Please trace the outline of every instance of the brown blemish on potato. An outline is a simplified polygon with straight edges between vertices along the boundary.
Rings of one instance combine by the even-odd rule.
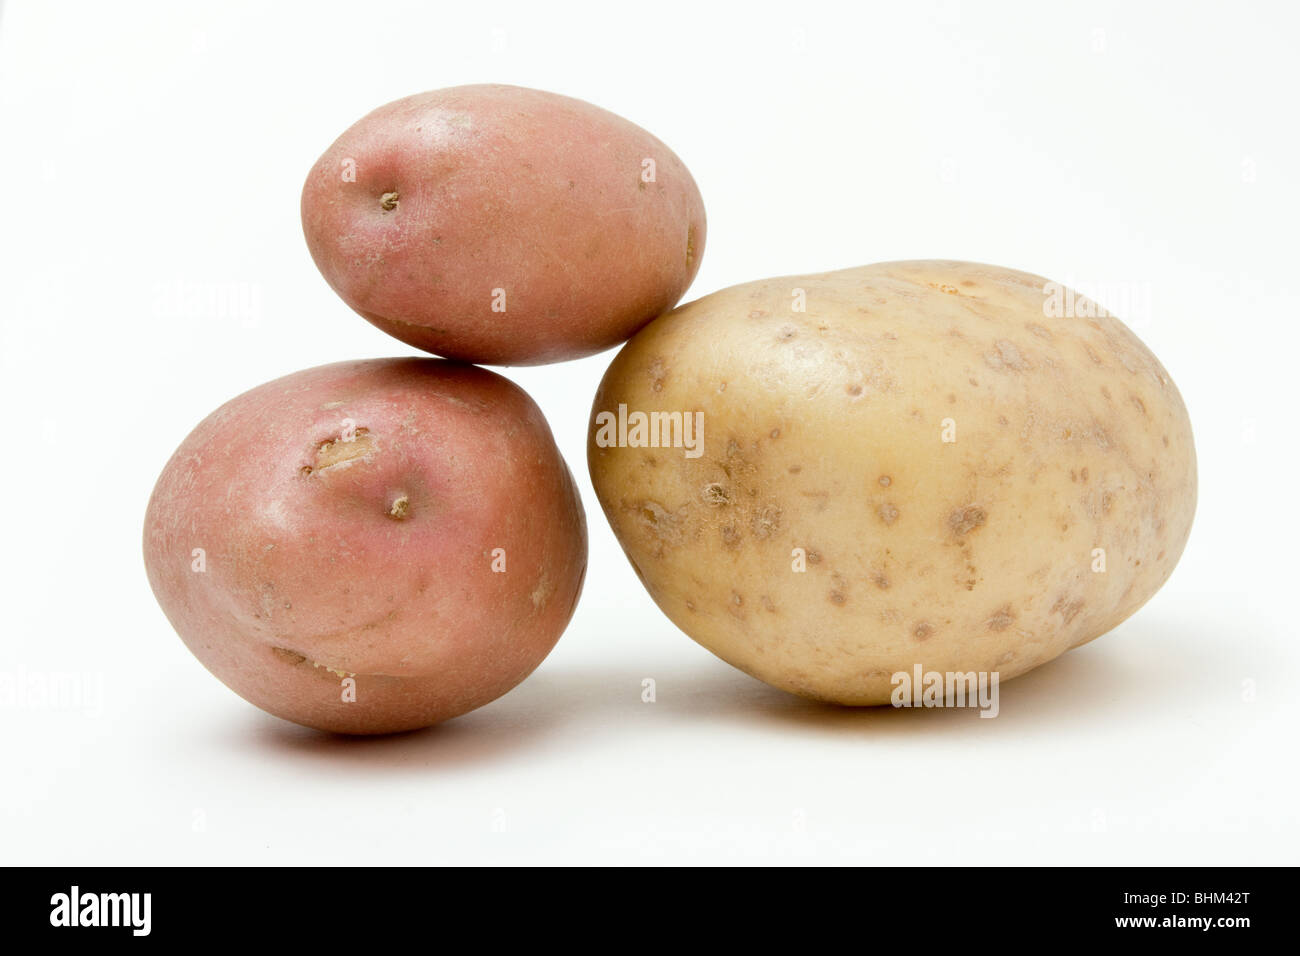
[[[984,353],[983,357],[986,365],[995,370],[1003,370],[1024,371],[1032,369],[1032,365],[1025,359],[1016,345],[1009,340],[1001,339],[996,342],[994,350]]]
[[[728,611],[734,616],[743,620],[745,616],[743,609],[744,601],[742,595],[733,590],[731,596],[728,606]]]
[[[275,656],[291,666],[295,666],[308,663],[314,668],[323,670],[338,677],[356,677],[355,673],[333,666],[315,661],[300,653],[287,648],[279,647],[272,647],[271,651]]]
[[[840,591],[836,590],[830,592],[828,595],[828,600],[833,604],[837,606],[843,606],[846,602],[846,596]]]
[[[730,497],[726,489],[722,484],[715,482],[704,486],[701,492],[701,500],[707,504],[714,507],[721,507],[730,504]]]
[[[751,529],[755,537],[761,540],[766,539],[779,530],[782,513],[781,509],[774,505],[767,505],[751,519]]]
[[[720,528],[720,535],[722,540],[723,546],[729,550],[735,549],[740,544],[742,537],[738,530],[732,525],[728,525]]]
[[[918,641],[923,641],[929,638],[932,634],[934,630],[933,626],[926,621],[919,621],[914,624],[912,631],[912,636]]]
[[[948,527],[956,536],[961,537],[983,526],[987,517],[985,510],[975,505],[969,505],[952,511],[948,519]]]
[[[878,516],[887,526],[892,524],[899,516],[899,509],[891,503],[886,502],[880,505],[877,510]]]
[[[410,513],[410,503],[409,496],[404,494],[395,498],[388,512],[389,516],[395,519],[402,520],[408,517]]]
[[[1049,341],[1053,339],[1053,335],[1051,331],[1043,325],[1036,323],[1029,323],[1024,327],[1033,334]]]
[[[676,516],[670,512],[659,503],[652,500],[644,500],[633,508],[640,520],[643,529],[662,543],[676,544],[680,541],[681,533]]]
[[[996,631],[1000,631],[1004,630],[1012,624],[1016,619],[1016,615],[1009,603],[998,609],[989,617],[985,623],[988,630]]]
[[[863,387],[858,384],[850,384],[846,386],[846,392],[851,396],[857,397],[861,395],[863,391]]]
[[[777,337],[779,341],[788,342],[797,336],[798,330],[795,326],[787,324],[780,329]]]
[[[1148,414],[1146,406],[1143,400],[1137,394],[1130,394],[1130,400],[1131,402],[1145,418]]]
[[[770,598],[766,595],[762,595],[760,601],[764,609],[770,613],[776,613],[776,607]]]
[[[808,563],[816,565],[822,561],[822,556],[820,552],[814,549],[808,549],[805,556]]]
[[[1061,613],[1064,624],[1069,624],[1080,612],[1084,606],[1083,600],[1071,600],[1064,596],[1060,596],[1056,601],[1050,610],[1054,613]]]
[[[800,465],[790,465],[787,471],[791,474],[796,474],[800,473],[802,469]]]
[[[307,471],[299,470],[304,474],[310,474],[312,470],[317,471],[348,464],[356,460],[368,457],[377,449],[367,428],[357,428],[350,441],[342,438],[327,440],[318,445],[314,470],[309,465]]]
[[[693,223],[688,226],[686,244],[685,261],[688,271],[695,258],[696,242],[696,227]]]
[[[876,586],[881,590],[888,590],[890,587],[890,581],[887,575],[882,571],[876,571],[871,574],[871,579]]]
[[[397,207],[399,200],[399,194],[396,190],[382,193],[380,204],[382,209],[386,211],[391,211]]]
[[[759,319],[767,317],[769,314],[766,310],[756,309],[749,312],[749,319]]]
[[[883,487],[889,487],[892,482],[892,478],[888,475],[881,475],[878,479],[878,483]]]

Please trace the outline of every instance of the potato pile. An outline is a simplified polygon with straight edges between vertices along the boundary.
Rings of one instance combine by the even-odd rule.
[[[698,188],[680,158],[646,131],[590,104],[554,94],[508,86],[469,86],[417,95],[381,107],[344,132],[311,169],[302,193],[302,222],[309,250],[325,278],[351,308],[398,339],[444,357],[339,363],[286,376],[236,397],[199,424],[166,465],[147,508],[144,555],[154,594],[189,649],[222,681],[257,706],[292,721],[331,731],[366,735],[420,728],[464,713],[503,695],[539,665],[572,617],[586,568],[588,536],[577,487],[535,402],[508,379],[465,363],[528,364],[572,358],[614,346],[678,301],[697,272],[705,241],[705,215]]]
[[[687,168],[665,144],[624,119],[576,99],[510,86],[467,86],[408,97],[377,109],[343,133],[310,170],[302,195],[303,234],[320,273],[351,309],[395,338],[440,357],[347,361],[290,374],[232,399],[199,424],[168,461],[149,501],[144,530],[145,565],[158,602],[190,651],[230,688],[273,715],[327,731],[371,735],[426,727],[502,696],[539,666],[573,616],[587,562],[587,531],[577,488],[536,403],[509,380],[472,364],[532,364],[572,359],[627,342],[607,370],[591,411],[588,466],[600,504],[639,578],[673,623],[721,658],[772,685],[815,699],[857,705],[888,703],[899,671],[981,671],[1013,677],[1111,629],[1148,600],[1172,572],[1188,537],[1196,496],[1195,458],[1187,413],[1169,374],[1134,335],[1101,308],[1035,275],[960,261],[901,262],[748,283],[673,309],[698,272],[707,232],[702,198]]]

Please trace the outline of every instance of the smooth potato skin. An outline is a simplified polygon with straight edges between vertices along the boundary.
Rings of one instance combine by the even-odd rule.
[[[595,399],[588,461],[598,497],[625,551],[656,602],[683,631],[732,664],[786,691],[845,704],[887,704],[898,671],[995,671],[1012,678],[1110,630],[1140,607],[1167,580],[1187,541],[1196,501],[1196,459],[1186,408],[1165,369],[1132,333],[1112,316],[1048,318],[1042,277],[963,261],[891,262],[812,276],[785,277],[729,288],[679,308],[642,329],[613,360]],[[695,460],[672,448],[598,447],[594,415],[622,404],[631,410],[704,412],[704,454]],[[791,571],[795,547],[806,552],[806,572]],[[1106,571],[1093,572],[1094,548],[1105,548]],[[791,311],[795,288],[806,293],[806,312]],[[954,422],[956,442],[941,441],[944,419]]]
[[[574,483],[538,408],[519,387],[486,370],[439,360],[413,358],[346,362],[302,371],[260,386],[228,402],[197,426],[166,465],[149,502],[144,529],[145,564],[157,600],[188,647],[214,675],[257,706],[296,723],[343,733],[370,734],[421,728],[466,712],[502,695],[529,674],[549,652],[571,617],[586,569],[586,523]],[[342,674],[356,675],[356,702],[342,702]],[[493,550],[505,549],[505,573],[492,572]],[[350,419],[356,431],[351,443],[323,445],[342,438]],[[193,571],[195,548],[203,548],[206,571]]]
[[[700,192],[686,167],[665,144],[625,119],[580,100],[515,86],[481,85],[438,90],[408,97],[380,107],[350,127],[320,158],[307,178],[300,204],[308,249],[323,275],[345,302],[368,320],[403,341],[436,354],[469,362],[513,365],[552,362],[587,355],[621,343],[646,322],[675,305],[694,279],[704,247],[706,224]],[[642,181],[644,159],[655,160],[655,182]],[[505,290],[504,311],[493,311],[495,289]],[[384,209],[383,196],[397,193],[396,208]],[[355,163],[355,182],[343,178],[348,162]]]

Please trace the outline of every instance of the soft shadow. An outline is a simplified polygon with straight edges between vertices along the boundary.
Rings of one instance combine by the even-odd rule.
[[[584,722],[593,729],[627,723],[631,710],[666,711],[676,719],[736,726],[792,728],[829,735],[918,736],[997,732],[1068,734],[1093,730],[1101,722],[1139,722],[1157,714],[1196,713],[1203,694],[1223,692],[1222,661],[1198,651],[1221,642],[1221,628],[1212,621],[1195,623],[1146,615],[1014,679],[1000,682],[997,718],[981,718],[976,708],[846,707],[804,699],[769,686],[718,661],[702,657],[688,663],[639,671],[637,661],[617,668],[552,671],[538,674],[494,706],[501,717],[520,707],[550,713],[557,724]],[[656,702],[650,706],[640,701],[640,679],[646,675],[656,678]]]
[[[1138,722],[1156,714],[1196,713],[1205,693],[1223,693],[1222,661],[1196,651],[1222,641],[1220,626],[1206,621],[1190,634],[1187,620],[1172,621],[1149,615],[1120,627],[1021,676],[1000,683],[998,717],[981,719],[976,708],[942,708],[846,707],[803,699],[770,687],[740,674],[713,674],[693,686],[679,709],[690,718],[754,721],[810,729],[821,733],[905,736],[975,732],[1004,731],[1064,734],[1095,728],[1099,722]],[[1170,644],[1176,644],[1183,653],[1171,653]]]
[[[290,759],[348,770],[403,770],[423,773],[432,770],[454,770],[509,757],[512,752],[533,747],[552,730],[560,715],[541,708],[530,713],[518,710],[492,714],[491,709],[508,699],[517,689],[493,704],[432,727],[396,734],[357,736],[314,730],[253,710],[243,724],[231,726],[231,736],[238,736],[244,746],[253,748],[274,759]]]
[[[1219,640],[1219,628],[1212,621],[1199,625],[1205,633],[1189,632],[1187,620],[1172,622],[1148,614],[999,687],[999,715],[994,719],[981,718],[976,708],[845,707],[808,700],[771,687],[716,660],[703,657],[665,667],[634,659],[618,666],[565,668],[549,663],[502,698],[467,715],[424,730],[374,737],[352,737],[315,731],[254,711],[244,725],[230,727],[246,746],[250,738],[266,754],[351,769],[453,770],[509,757],[514,752],[536,748],[572,729],[598,734],[641,732],[637,721],[651,717],[689,722],[706,730],[710,724],[754,728],[775,727],[831,736],[914,737],[999,733],[1046,733],[1059,735],[1094,729],[1099,722],[1137,722],[1158,713],[1196,712],[1198,698],[1222,687],[1222,661],[1194,651]],[[641,699],[641,680],[648,675],[656,680],[656,701],[649,705]],[[1169,653],[1173,643],[1186,652]]]

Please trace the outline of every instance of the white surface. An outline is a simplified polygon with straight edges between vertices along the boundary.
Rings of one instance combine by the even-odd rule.
[[[0,22],[0,403],[5,419],[2,675],[85,674],[96,706],[64,709],[10,696],[0,714],[0,862],[27,863],[774,861],[1136,863],[1296,863],[1295,403],[1300,141],[1294,120],[1296,7],[1282,3],[897,4],[649,5],[303,3],[63,4],[6,2]],[[512,82],[583,97],[630,118],[668,142],[693,170],[709,207],[703,268],[688,298],[748,279],[904,258],[965,258],[1013,266],[1086,288],[1127,319],[1174,375],[1191,411],[1199,450],[1201,498],[1192,541],[1170,583],[1114,633],[1003,687],[998,720],[957,712],[829,710],[764,687],[697,648],[654,608],[618,549],[585,478],[584,434],[590,399],[611,353],[568,365],[505,371],[541,404],[583,488],[592,536],[588,585],[571,627],[539,672],[502,700],[433,731],[367,742],[328,738],[263,715],[208,675],[170,630],[145,581],[138,538],[148,492],[172,449],[211,408],[261,381],[331,360],[412,352],[352,315],[317,274],[301,237],[297,199],[307,168],[340,131],[375,105],[418,90],[482,81]],[[210,306],[213,290],[256,295],[246,315]],[[640,702],[642,677],[658,680],[657,703]]]

